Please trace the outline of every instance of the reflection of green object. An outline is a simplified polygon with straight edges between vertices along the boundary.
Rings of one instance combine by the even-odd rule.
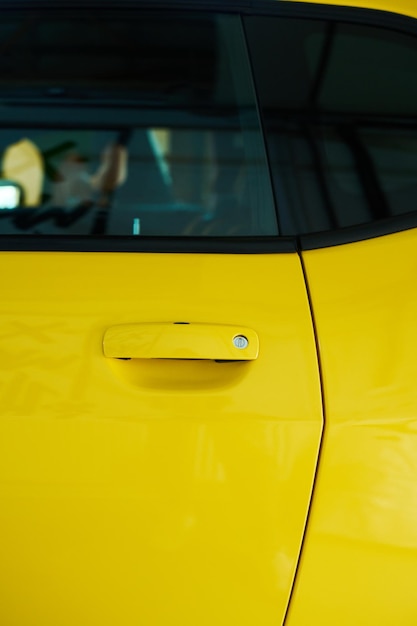
[[[60,180],[61,176],[58,170],[53,166],[49,160],[57,156],[62,153],[75,148],[76,147],[76,143],[72,141],[67,141],[46,150],[42,151],[42,155],[44,162],[44,168],[46,177],[50,180],[55,182]]]
[[[68,141],[57,145],[57,146],[50,148],[42,152],[44,158],[47,159],[55,156],[61,153],[62,152],[75,148],[76,144],[74,141]]]

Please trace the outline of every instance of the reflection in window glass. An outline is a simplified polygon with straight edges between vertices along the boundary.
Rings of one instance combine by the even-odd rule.
[[[417,192],[417,40],[413,36],[376,27],[304,19],[251,17],[245,21],[267,135],[267,142],[274,182],[282,234],[298,234],[328,230],[369,223],[416,210],[414,198]]]
[[[277,224],[241,26],[238,17],[174,12],[113,14],[94,14],[94,30],[85,12],[55,15],[50,11],[24,14],[3,16],[0,29],[3,54],[0,63],[0,141],[2,181],[19,190],[17,206],[0,212],[0,235],[161,236],[257,236],[277,234]]]

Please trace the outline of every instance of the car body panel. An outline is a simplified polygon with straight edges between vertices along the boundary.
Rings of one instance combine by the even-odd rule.
[[[350,625],[378,624],[388,626],[394,623],[412,626],[416,619],[415,577],[417,558],[417,497],[416,486],[417,464],[417,395],[415,357],[417,348],[417,293],[416,289],[417,261],[417,230],[412,230],[356,243],[305,252],[303,256],[309,283],[320,345],[326,418],[326,426],[313,504],[296,587],[287,626],[311,623]]]
[[[336,0],[306,0],[306,4],[319,4],[323,5],[353,7],[383,11],[396,13],[412,17],[417,17],[417,8],[415,2],[412,0],[398,0],[394,3],[393,0],[343,0],[343,2]],[[297,0],[284,0],[287,2],[299,1]]]
[[[289,253],[261,254],[76,252],[0,252],[1,293],[0,314],[1,375],[0,382],[0,523],[2,546],[0,621],[7,626],[135,625],[228,626],[393,625],[415,626],[417,607],[414,590],[417,567],[416,423],[417,392],[414,363],[417,345],[416,229],[364,240]],[[231,344],[214,353],[210,332],[223,343],[229,329],[260,341],[247,363],[239,360]],[[346,0],[343,5],[417,16],[417,9],[411,1]],[[177,359],[179,336],[186,327],[197,332]],[[138,337],[144,329],[153,333],[145,348]]]
[[[295,573],[309,505],[322,429],[321,397],[313,330],[301,266],[297,253],[268,255],[28,253],[4,252],[0,255],[2,295],[0,320],[2,355],[0,441],[2,567],[1,622],[10,626],[94,624],[208,624],[274,625],[284,617]],[[257,331],[260,353],[254,361],[217,363],[211,360],[119,359],[104,357],[102,343],[107,330],[119,324],[151,322],[234,323]]]

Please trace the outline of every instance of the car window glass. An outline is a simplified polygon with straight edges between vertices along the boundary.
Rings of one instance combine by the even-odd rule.
[[[306,19],[250,17],[246,19],[246,27],[265,126],[281,229],[284,234],[299,234],[329,230],[369,223],[416,210],[414,199],[417,192],[417,39],[411,35],[372,26]]]
[[[3,12],[0,27],[0,148],[1,162],[0,199],[0,235],[165,236],[208,237],[277,235],[277,223],[241,24],[237,16],[171,12],[112,13],[21,12]]]

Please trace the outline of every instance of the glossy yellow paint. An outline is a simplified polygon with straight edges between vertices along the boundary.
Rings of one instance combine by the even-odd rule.
[[[321,403],[315,345],[302,271],[297,255],[211,255],[20,253],[0,253],[1,274],[0,331],[0,500],[1,574],[0,623],[9,626],[124,626],[177,624],[183,626],[276,626],[283,618],[296,568],[311,493],[322,427]],[[243,326],[254,330],[259,338],[259,357],[251,362],[227,362],[136,359],[125,361],[104,357],[102,344],[105,331],[117,325],[176,321]]]
[[[415,591],[417,564],[417,400],[416,367],[417,343],[417,229],[363,242],[308,252],[304,256],[320,343],[326,410],[326,425],[317,481],[298,580],[289,616],[288,626],[319,624],[323,626],[415,625],[417,621],[417,597]]]
[[[391,12],[413,17],[417,17],[417,3],[413,0],[343,0],[343,3],[339,0],[305,0],[309,3],[316,4],[344,6],[364,8],[372,9]],[[287,1],[294,1],[292,0],[284,0]]]

